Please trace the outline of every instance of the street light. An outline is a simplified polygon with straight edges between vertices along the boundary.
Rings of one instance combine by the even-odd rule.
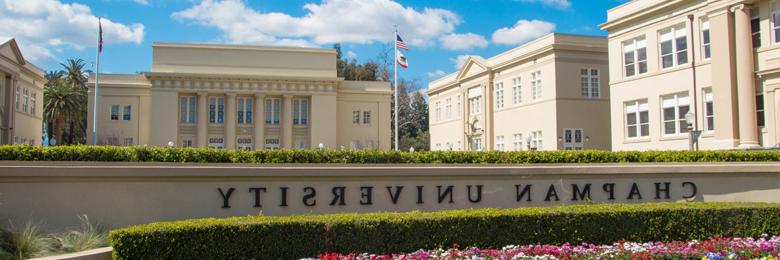
[[[687,111],[689,112],[685,114],[685,120],[687,125],[687,129],[689,134],[689,149],[690,151],[694,151],[695,145],[696,144],[698,143],[698,139],[702,131],[698,130],[694,130],[693,125],[695,121],[696,120],[695,115],[692,111]]]
[[[324,144],[323,143],[319,143],[318,146],[318,147],[321,151],[324,147]]]

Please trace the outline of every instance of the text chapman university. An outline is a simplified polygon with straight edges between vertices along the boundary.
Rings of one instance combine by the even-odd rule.
[[[565,184],[561,182],[541,184],[494,185],[483,184],[451,185],[335,185],[325,188],[319,186],[287,187],[254,186],[246,188],[226,187],[216,188],[221,199],[223,208],[229,208],[236,203],[250,203],[255,209],[269,206],[288,207],[294,202],[311,208],[320,205],[333,206],[348,206],[352,202],[359,205],[373,205],[381,200],[385,200],[382,204],[390,203],[394,205],[405,203],[424,204],[428,203],[441,204],[452,204],[463,202],[477,204],[484,200],[497,199],[506,196],[518,203],[524,203],[542,200],[546,202],[587,201],[595,202],[691,199],[697,197],[698,187],[694,182],[636,182],[619,184],[615,183],[577,183]],[[236,193],[248,192],[250,201],[235,201]]]

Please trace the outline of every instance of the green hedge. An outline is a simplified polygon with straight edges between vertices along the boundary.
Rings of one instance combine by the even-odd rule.
[[[634,241],[661,241],[703,239],[712,236],[758,236],[762,234],[780,234],[780,204],[746,203],[651,203],[647,204],[608,204],[509,209],[482,209],[430,212],[311,215],[280,217],[256,216],[219,219],[201,219],[140,225],[112,231],[110,237],[115,259],[285,259],[311,257],[323,252],[348,253],[352,252],[395,253],[449,246],[455,243],[465,246],[477,246],[481,248],[498,248],[507,245],[546,243],[554,244],[587,242],[594,243],[609,243],[623,239]]]
[[[315,150],[232,151],[203,148],[122,147],[110,146],[67,146],[45,147],[21,146],[0,146],[0,160],[43,161],[113,161],[136,162],[186,162],[209,163],[360,163],[383,164],[432,163],[455,164],[515,164],[538,163],[612,163],[635,162],[726,162],[749,161],[780,161],[780,151],[699,151],[695,152],[683,151],[614,152],[594,150],[580,151],[529,151],[507,152],[402,152],[391,151]]]

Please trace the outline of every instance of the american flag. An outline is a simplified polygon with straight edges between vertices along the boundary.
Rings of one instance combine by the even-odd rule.
[[[399,35],[396,34],[397,38],[396,44],[397,48],[402,49],[408,51],[408,48],[406,44]]]

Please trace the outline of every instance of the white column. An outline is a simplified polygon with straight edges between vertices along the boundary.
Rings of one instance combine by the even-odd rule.
[[[225,148],[229,150],[236,150],[236,126],[237,116],[236,109],[237,111],[236,102],[236,93],[226,93],[226,103],[225,126]]]
[[[208,141],[208,111],[207,107],[208,97],[208,92],[199,92],[198,97],[197,106],[198,104],[197,113],[197,118],[196,137],[197,141],[196,146],[199,147],[208,147],[207,139]]]
[[[254,136],[253,135],[254,149],[256,150],[260,150],[264,149],[265,145],[265,135],[264,137],[265,119],[264,102],[265,96],[262,94],[255,94],[254,111],[254,122],[253,126]]]
[[[742,4],[737,6],[733,9],[735,18],[735,39],[736,63],[737,69],[736,73],[737,83],[737,96],[739,123],[739,135],[740,137],[739,148],[751,148],[759,146],[758,139],[758,131],[756,115],[756,106],[755,101],[756,95],[754,59],[754,51],[752,43],[751,22],[751,13],[750,6]]]
[[[281,144],[283,149],[290,149],[293,147],[292,142],[293,141],[292,134],[292,101],[293,95],[283,95],[282,121],[282,137]]]

